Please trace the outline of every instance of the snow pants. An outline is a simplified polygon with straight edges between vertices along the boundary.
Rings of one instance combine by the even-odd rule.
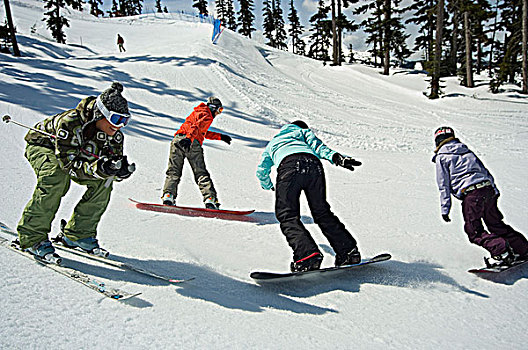
[[[66,236],[74,241],[79,239],[97,236],[97,226],[108,205],[112,188],[112,184],[105,186],[106,180],[95,179],[91,180],[81,180],[70,177],[61,167],[52,149],[35,145],[27,145],[25,155],[37,175],[37,184],[32,197],[26,206],[17,227],[20,244],[23,249],[28,248],[48,238],[52,222],[59,207],[62,197],[69,191],[71,179],[81,185],[87,186],[85,193],[74,209],[73,213],[65,229]]]
[[[196,182],[203,197],[203,201],[210,197],[217,199],[217,194],[209,173],[206,168],[202,145],[196,140],[193,141],[189,151],[185,151],[179,146],[179,142],[187,136],[177,133],[171,142],[170,153],[163,193],[171,193],[176,199],[178,185],[181,179],[185,159],[187,159],[193,172],[195,181]]]
[[[497,206],[497,201],[498,197],[493,188],[490,186],[478,189],[469,192],[463,199],[462,204],[463,215],[465,222],[464,229],[469,238],[470,242],[481,246],[490,252],[491,256],[496,256],[506,252],[508,244],[512,248],[515,254],[522,255],[528,254],[528,240],[521,234],[503,222],[503,216]],[[486,231],[482,222],[483,220],[488,230]]]
[[[314,222],[318,225],[337,255],[343,255],[349,252],[357,245],[356,241],[341,222],[332,212],[326,198],[326,187],[323,167],[319,159],[313,155],[304,153],[289,155],[282,161],[277,170],[275,214],[280,224],[281,229],[293,251],[293,260],[297,261],[319,251],[318,246],[300,220],[300,197],[302,190],[305,193]]]

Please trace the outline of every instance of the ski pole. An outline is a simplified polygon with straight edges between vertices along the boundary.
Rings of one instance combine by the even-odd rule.
[[[13,120],[11,118],[9,115],[4,115],[2,119],[5,123],[12,123],[30,130],[35,131],[52,138],[55,139],[56,137],[56,135],[51,134],[33,127],[31,127]]]
[[[39,129],[32,127],[26,125],[13,120],[11,118],[9,115],[4,115],[2,119],[5,123],[12,123],[20,126],[30,130],[38,132],[53,139],[56,139],[57,137],[56,135],[48,133]],[[100,156],[97,155],[82,148],[80,148],[80,151],[84,153],[97,159],[100,159]]]

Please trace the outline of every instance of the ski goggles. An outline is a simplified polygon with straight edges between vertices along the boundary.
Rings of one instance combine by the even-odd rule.
[[[220,107],[216,110],[220,113],[222,113],[224,109],[223,107]]]
[[[109,111],[104,105],[101,100],[100,97],[97,97],[96,102],[97,107],[99,110],[112,126],[120,128],[127,125],[131,117],[131,114],[119,113],[113,111]]]

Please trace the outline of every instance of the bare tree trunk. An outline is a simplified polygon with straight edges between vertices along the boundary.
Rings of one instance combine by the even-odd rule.
[[[338,43],[336,27],[336,17],[335,4],[335,0],[331,0],[332,21],[332,29],[333,49],[333,61],[332,65],[334,65],[334,66],[339,64],[338,51]]]
[[[474,87],[472,67],[472,57],[471,38],[471,34],[469,20],[469,12],[465,10],[464,15],[464,22],[465,40],[466,62],[466,87],[470,88]]]
[[[437,15],[435,49],[435,59],[434,63],[433,74],[431,82],[431,92],[429,96],[430,99],[435,99],[439,98],[440,86],[440,64],[442,53],[442,39],[443,31],[444,9],[444,0],[438,0],[437,7]]]
[[[450,57],[450,69],[449,67],[450,74],[455,75],[457,74],[457,64],[458,42],[458,38],[459,18],[458,1],[456,1],[453,10],[453,24],[452,37]]]
[[[341,65],[342,49],[342,30],[341,26],[337,26],[338,45],[338,55],[339,65]],[[342,13],[341,1],[343,0],[337,0],[337,7],[338,5],[337,13],[337,17],[338,21],[341,17]]]
[[[528,72],[527,51],[528,29],[528,0],[523,0],[522,23],[522,93],[527,94],[528,92]]]
[[[389,75],[390,63],[390,30],[391,8],[391,0],[385,0],[384,5],[384,18],[385,22],[384,29],[383,47],[384,53],[384,68],[383,75]]]
[[[11,44],[12,42],[14,56],[19,57],[21,56],[18,46],[15,33],[15,29],[12,18],[10,7],[9,0],[4,0],[6,15],[7,20],[11,39]]]
[[[493,51],[495,46],[495,42],[496,26],[498,18],[498,6],[499,0],[496,0],[495,11],[495,15],[493,28],[491,42],[490,52],[488,66],[488,76],[491,77],[492,75],[493,55]]]

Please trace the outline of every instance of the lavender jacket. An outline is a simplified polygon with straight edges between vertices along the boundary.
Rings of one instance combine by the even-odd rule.
[[[457,139],[453,139],[440,146],[432,160],[436,163],[436,174],[437,182],[440,192],[441,211],[442,215],[449,214],[451,206],[451,194],[459,199],[463,198],[462,190],[471,185],[486,181],[490,181],[497,194],[500,194],[495,185],[494,179],[479,158],[464,144]]]

